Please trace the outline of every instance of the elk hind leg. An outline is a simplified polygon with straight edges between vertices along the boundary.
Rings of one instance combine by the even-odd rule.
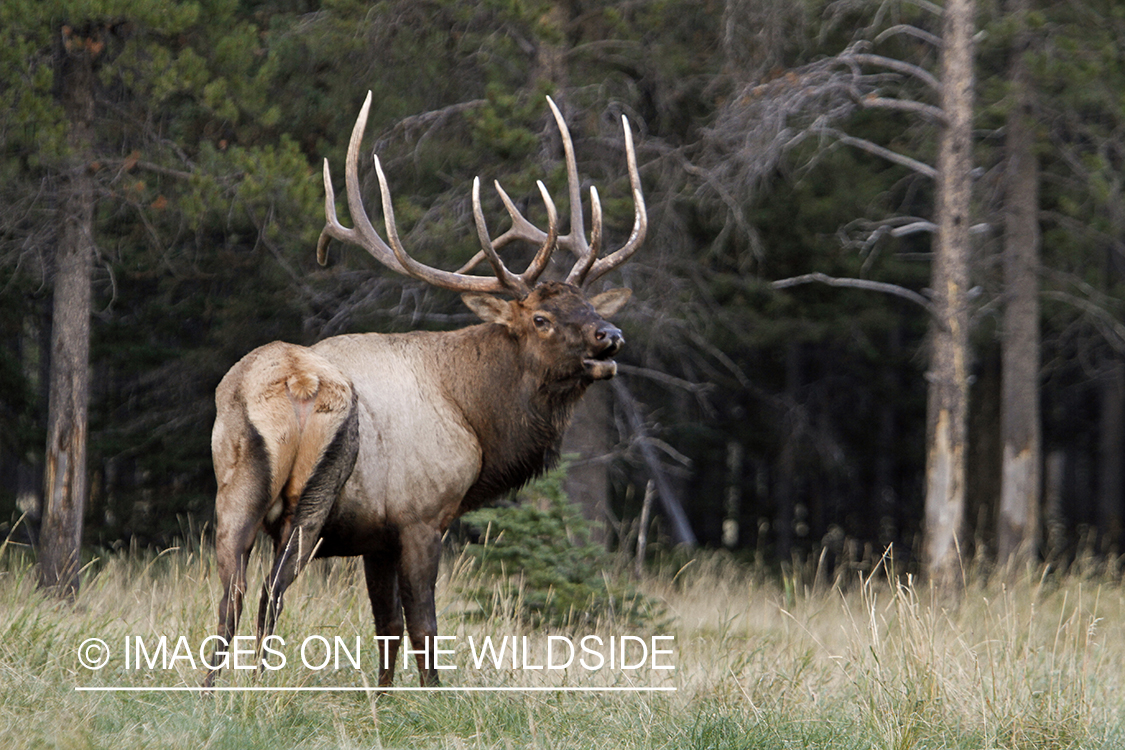
[[[246,587],[246,574],[249,557],[261,522],[260,513],[268,501],[269,487],[268,460],[262,447],[260,437],[252,427],[239,449],[246,460],[229,473],[225,473],[217,494],[216,558],[223,593],[219,604],[217,633],[219,639],[214,648],[204,684],[209,687],[228,657],[226,651],[236,632],[241,615]]]
[[[354,393],[347,412],[337,417],[338,426],[330,442],[317,459],[307,482],[300,482],[300,457],[296,463],[295,474],[287,486],[287,492],[297,500],[291,502],[275,548],[276,554],[270,574],[264,585],[258,617],[258,641],[272,634],[282,609],[284,592],[315,553],[321,530],[354,466],[358,450],[358,418]],[[313,430],[302,437],[302,452],[317,449],[317,432]]]

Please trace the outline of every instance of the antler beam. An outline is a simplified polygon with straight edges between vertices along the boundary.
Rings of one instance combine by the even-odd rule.
[[[646,233],[647,219],[631,132],[626,118],[622,116],[629,176],[636,209],[634,226],[627,243],[606,257],[598,258],[602,242],[602,210],[596,189],[591,188],[591,237],[586,240],[576,160],[569,131],[556,104],[548,96],[548,102],[561,133],[566,157],[572,228],[566,236],[558,236],[556,207],[542,182],[537,183],[548,214],[548,228],[544,232],[525,218],[497,181],[495,187],[512,221],[512,227],[494,240],[489,237],[481,207],[479,177],[473,183],[473,211],[481,252],[455,273],[434,268],[417,261],[407,253],[400,240],[395,221],[390,191],[378,157],[373,158],[380,187],[387,241],[383,240],[375,230],[363,206],[358,175],[359,151],[373,98],[370,91],[361,109],[350,138],[345,167],[345,179],[349,209],[355,223],[355,228],[344,227],[337,218],[329,162],[324,161],[325,205],[326,224],[316,245],[318,261],[324,266],[329,239],[335,239],[362,247],[383,265],[396,272],[435,286],[461,292],[507,293],[522,299],[528,294],[546,268],[555,247],[562,245],[577,258],[566,280],[580,286],[590,283],[627,260],[638,249]],[[540,248],[523,274],[515,274],[506,267],[497,251],[515,239],[539,244]],[[488,261],[496,276],[479,276],[466,273],[483,260]]]

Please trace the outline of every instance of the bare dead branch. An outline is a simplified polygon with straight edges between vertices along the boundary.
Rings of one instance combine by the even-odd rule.
[[[123,171],[130,171],[135,168],[185,181],[190,180],[195,176],[191,173],[173,169],[148,161],[130,158],[106,160],[102,162],[103,166],[117,168]]]
[[[900,60],[876,54],[853,52],[848,49],[839,56],[840,61],[844,63],[851,61],[861,65],[871,65],[884,68],[899,73],[911,76],[924,83],[935,92],[939,93],[942,87],[940,81],[933,75],[919,66]]]
[[[866,108],[876,108],[889,109],[919,114],[939,124],[943,124],[946,120],[944,113],[939,107],[913,100],[882,97],[871,94],[861,99],[861,104]]]
[[[855,137],[834,129],[825,129],[823,132],[834,137],[840,142],[868,152],[910,169],[922,175],[936,180],[937,173],[935,168],[927,164],[874,143],[866,139]]]
[[[774,281],[770,286],[775,289],[781,289],[811,283],[821,283],[835,287],[848,287],[880,292],[903,298],[921,306],[931,314],[934,313],[933,305],[927,298],[920,294],[904,287],[889,283],[865,279],[831,277],[819,272],[815,272],[795,277]]]
[[[1109,310],[1093,301],[1061,290],[1043,290],[1040,295],[1045,298],[1063,302],[1072,306],[1087,314],[1108,344],[1119,352],[1125,352],[1125,325],[1114,316]]]
[[[830,135],[842,143],[859,148],[932,178],[936,171],[926,164],[869,141],[844,134],[834,128],[860,108],[885,108],[919,115],[934,123],[944,123],[946,118],[940,107],[905,97],[888,95],[888,88],[908,80],[920,82],[928,91],[940,93],[941,85],[935,76],[920,66],[869,52],[870,42],[857,42],[834,57],[822,59],[765,81],[758,81],[743,87],[724,105],[713,127],[706,131],[704,158],[711,163],[712,180],[723,184],[729,194],[753,193],[761,180],[775,172],[785,154],[812,137]]]
[[[621,373],[644,378],[693,393],[702,393],[712,389],[715,384],[707,382],[698,383],[676,377],[655,369],[624,364],[619,362],[617,370]]]
[[[611,382],[618,402],[623,408],[643,459],[657,488],[657,493],[670,523],[673,538],[676,544],[682,544],[693,549],[697,544],[696,538],[683,510],[683,506],[667,480],[666,475],[654,450],[643,420],[639,406],[621,378],[616,378]]]
[[[417,131],[425,131],[416,139],[420,142],[425,140],[427,136],[449,118],[480,107],[488,103],[486,99],[476,99],[406,117],[400,120],[391,128],[378,136],[372,151],[379,152],[387,150],[389,142],[401,137],[404,141],[411,139]]]
[[[728,210],[740,230],[747,236],[753,238],[757,237],[757,231],[747,220],[742,206],[721,181],[716,179],[711,171],[703,169],[693,164],[685,158],[681,152],[677,151],[675,155],[685,171],[693,176],[698,178],[714,190]]]
[[[928,0],[906,0],[906,1],[925,11],[929,12],[937,18],[941,18],[944,12],[942,7]]]
[[[921,232],[933,233],[937,228],[935,223],[925,220],[918,220],[894,229],[889,232],[892,237],[902,237]]]
[[[916,26],[908,24],[898,24],[885,30],[875,37],[875,42],[879,43],[899,34],[903,34],[914,37],[927,43],[940,50],[943,44],[941,38]]]

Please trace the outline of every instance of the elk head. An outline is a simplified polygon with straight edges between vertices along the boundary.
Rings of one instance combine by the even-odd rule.
[[[483,320],[506,327],[511,337],[521,343],[528,370],[543,373],[543,381],[555,384],[582,383],[611,378],[616,374],[616,364],[612,359],[625,344],[621,331],[606,320],[622,308],[632,293],[627,289],[612,289],[587,300],[575,285],[559,282],[541,282],[524,299],[506,300],[486,294],[464,294],[463,299],[467,306]]]
[[[369,92],[357,119],[349,143],[345,172],[348,205],[356,227],[348,229],[338,222],[328,161],[324,163],[326,225],[317,244],[318,261],[324,265],[328,241],[333,238],[361,246],[382,264],[399,273],[445,289],[461,292],[465,303],[484,321],[503,325],[526,343],[528,350],[545,361],[570,363],[576,370],[568,375],[593,380],[613,377],[617,368],[611,359],[625,342],[619,330],[603,319],[621,309],[631,293],[626,289],[610,290],[587,300],[582,289],[630,258],[643,242],[648,224],[629,122],[622,116],[628,172],[635,205],[635,224],[625,245],[600,258],[603,232],[602,209],[596,188],[590,188],[592,230],[587,240],[575,155],[569,131],[554,101],[547,99],[562,138],[567,166],[570,218],[570,233],[559,236],[556,206],[541,180],[537,182],[548,216],[547,230],[539,229],[524,217],[497,181],[494,185],[513,223],[499,238],[490,238],[481,207],[479,177],[474,180],[472,193],[474,219],[481,251],[455,273],[416,262],[402,247],[395,222],[390,191],[377,154],[373,157],[381,194],[387,241],[374,230],[363,206],[358,175],[359,152],[373,95]],[[540,245],[537,252],[523,273],[512,273],[502,261],[497,251],[516,239]],[[539,282],[555,249],[561,245],[576,257],[565,282]],[[493,277],[467,273],[485,259],[493,269]],[[508,295],[514,299],[502,300],[492,294]]]

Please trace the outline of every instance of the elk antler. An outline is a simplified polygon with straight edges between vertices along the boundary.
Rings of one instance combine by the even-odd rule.
[[[623,117],[629,174],[636,208],[634,228],[626,244],[605,258],[598,258],[602,234],[602,211],[596,190],[591,188],[592,233],[589,243],[585,237],[576,162],[569,132],[559,110],[548,96],[548,101],[561,132],[566,156],[571,209],[571,231],[563,237],[558,237],[556,208],[543,183],[537,183],[548,213],[548,228],[546,232],[528,222],[497,181],[494,185],[512,220],[512,226],[494,241],[489,237],[480,203],[480,180],[474,179],[472,209],[482,251],[456,272],[440,270],[418,262],[405,251],[398,236],[389,189],[378,156],[373,157],[380,186],[387,240],[383,241],[373,227],[363,206],[358,179],[358,150],[363,137],[372,98],[369,92],[353,128],[346,157],[345,176],[349,209],[357,226],[349,229],[338,222],[328,160],[324,164],[326,224],[318,241],[317,257],[322,266],[326,263],[327,243],[333,238],[363,247],[381,263],[394,271],[439,287],[462,292],[508,293],[520,298],[527,295],[545,269],[556,246],[563,245],[578,258],[566,281],[579,285],[590,282],[627,260],[643,241],[648,224],[628,121]],[[496,251],[516,239],[541,244],[538,252],[522,274],[515,274],[508,270]],[[494,278],[466,273],[483,260],[488,260],[495,274]]]
[[[575,155],[571,138],[563,117],[554,102],[548,96],[548,103],[561,132],[567,164],[568,186],[571,208],[571,224],[570,233],[558,239],[558,244],[570,250],[578,258],[566,280],[580,286],[590,283],[623,263],[631,257],[643,241],[647,230],[647,214],[642,192],[631,131],[627,118],[622,115],[627,165],[635,207],[634,225],[629,238],[624,245],[606,257],[597,258],[601,248],[602,228],[602,211],[596,188],[590,188],[592,229],[589,243],[585,238],[582,207]]]

